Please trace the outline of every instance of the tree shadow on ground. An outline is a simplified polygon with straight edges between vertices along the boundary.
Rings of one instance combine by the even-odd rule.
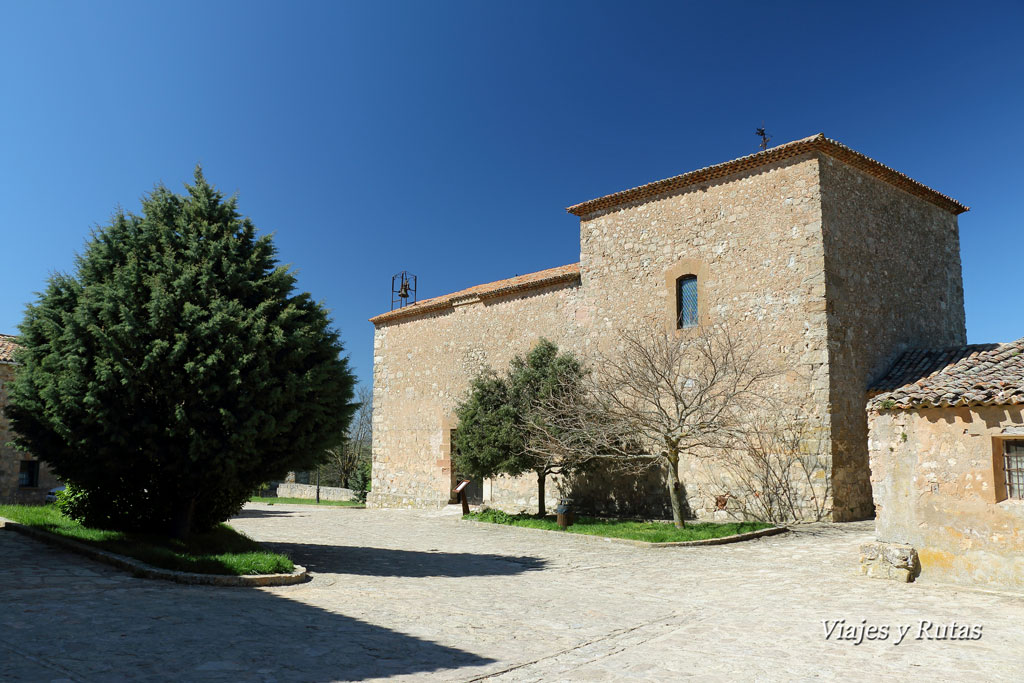
[[[785,525],[790,529],[791,533],[773,537],[783,541],[787,536],[791,538],[802,537],[816,537],[828,538],[847,537],[854,539],[863,534],[874,534],[874,520],[860,520],[852,522],[828,522],[790,523]]]
[[[139,579],[78,556],[0,531],[0,552],[16,560],[15,566],[0,566],[0,584],[21,583],[19,591],[0,591],[0,611],[19,624],[17,649],[0,650],[0,680],[20,680],[31,671],[31,679],[71,678],[75,680],[306,681],[349,681],[433,673],[443,680],[471,677],[484,671],[456,672],[467,667],[484,667],[494,660],[337,613],[297,600],[309,594],[301,587],[261,589],[190,586],[155,580]],[[17,653],[46,653],[44,660]]]
[[[245,508],[232,516],[232,519],[237,518],[251,518],[255,519],[264,518],[294,516],[308,516],[308,511],[292,510],[283,510],[263,509]]]
[[[294,562],[307,568],[310,572],[370,576],[414,577],[443,577],[506,576],[544,569],[548,565],[544,559],[527,556],[509,556],[481,553],[432,552],[351,546],[264,542],[275,551],[287,554]]]

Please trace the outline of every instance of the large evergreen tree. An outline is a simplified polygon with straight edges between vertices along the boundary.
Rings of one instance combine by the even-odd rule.
[[[259,483],[317,465],[328,447],[342,441],[353,411],[353,377],[325,309],[305,293],[294,293],[295,277],[277,261],[270,236],[257,237],[254,225],[238,213],[235,197],[225,199],[196,169],[195,181],[182,196],[160,186],[143,199],[141,216],[118,211],[109,225],[96,229],[76,262],[76,273],[52,275],[45,292],[29,307],[20,329],[20,363],[7,410],[21,446],[39,457],[78,491],[68,509],[86,523],[114,528],[168,531],[178,536],[209,527],[235,513]]]

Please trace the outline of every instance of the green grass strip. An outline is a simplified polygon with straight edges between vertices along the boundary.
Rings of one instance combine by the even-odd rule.
[[[319,503],[311,499],[280,497],[261,497],[255,496],[250,498],[250,502],[270,504],[280,503],[281,504],[296,504],[347,507],[365,507],[365,503],[354,500],[348,501],[331,501],[323,500]]]
[[[771,528],[774,524],[755,522],[711,523],[707,522],[689,523],[682,529],[677,529],[669,522],[645,522],[587,517],[577,517],[576,522],[565,530],[569,533],[635,540],[655,543],[696,541],[735,535]],[[464,518],[476,521],[547,530],[560,530],[555,517],[551,516],[542,517],[525,514],[512,515],[498,510],[488,509],[464,516]]]
[[[287,556],[268,551],[255,541],[225,524],[221,524],[209,532],[193,535],[186,541],[153,534],[123,532],[86,527],[62,515],[55,505],[34,506],[20,505],[0,505],[0,516],[22,524],[85,543],[100,549],[134,558],[156,567],[178,571],[225,575],[251,575],[289,573],[294,570],[294,564]]]

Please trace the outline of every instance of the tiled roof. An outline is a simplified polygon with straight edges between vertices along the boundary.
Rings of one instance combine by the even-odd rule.
[[[394,320],[423,313],[452,307],[457,304],[477,299],[483,299],[551,285],[559,283],[577,281],[580,275],[579,264],[575,263],[476,286],[449,294],[420,301],[416,303],[378,315],[369,320],[376,325]]]
[[[871,388],[869,406],[874,409],[899,409],[971,405],[995,405],[1024,404],[1024,337],[1014,342],[1003,344],[974,345],[942,350],[912,350],[903,354],[884,377]]]
[[[4,334],[0,334],[0,363],[14,363],[14,353],[17,348],[16,337]]]
[[[813,151],[821,152],[928,201],[954,214],[959,214],[968,211],[968,207],[951,198],[936,191],[885,165],[820,134],[777,146],[761,152],[605,196],[581,203],[567,208],[568,212],[582,217],[597,211],[610,209],[624,204],[647,199],[696,184],[706,182],[780,161]]]

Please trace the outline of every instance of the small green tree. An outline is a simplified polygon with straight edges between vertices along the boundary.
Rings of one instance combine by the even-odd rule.
[[[76,262],[76,273],[54,275],[21,324],[19,366],[7,410],[21,447],[37,455],[77,489],[66,509],[89,525],[166,532],[179,536],[210,527],[234,513],[262,482],[282,477],[288,471],[314,468],[328,447],[342,441],[351,416],[354,379],[324,308],[305,293],[294,294],[295,277],[278,263],[270,236],[257,237],[253,224],[238,213],[235,198],[225,199],[196,169],[195,183],[181,196],[160,185],[143,199],[141,216],[118,211],[109,225],[95,230]]]
[[[524,443],[525,434],[521,428],[520,417],[511,399],[511,393],[506,378],[496,376],[491,370],[486,370],[472,380],[468,396],[456,409],[458,424],[453,444],[456,469],[478,478],[488,478],[503,474],[517,476],[528,469]]]
[[[557,399],[561,392],[572,391],[581,385],[585,372],[580,362],[571,353],[559,353],[557,345],[542,338],[525,356],[514,356],[506,376],[500,378],[488,370],[473,380],[468,398],[458,406],[456,413],[459,423],[455,436],[456,463],[459,468],[477,477],[490,477],[500,474],[517,476],[532,470],[537,475],[539,514],[546,514],[545,498],[546,480],[549,475],[566,473],[572,468],[579,467],[589,454],[547,447],[552,429],[546,428],[544,407]]]

